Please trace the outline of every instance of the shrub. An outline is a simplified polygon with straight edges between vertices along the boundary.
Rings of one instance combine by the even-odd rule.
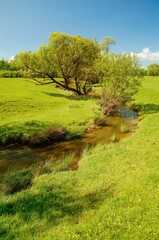
[[[134,56],[129,55],[131,54],[112,54],[108,53],[110,54],[104,54],[102,57],[98,67],[99,67],[101,74],[102,78],[101,83],[102,81],[102,94],[100,102],[99,100],[100,107],[104,110],[104,114],[110,115],[114,113],[118,110],[118,108],[125,105],[133,100],[133,97],[137,92],[141,83],[142,74],[141,73],[141,68],[138,59]]]
[[[118,100],[111,100],[106,97],[103,95],[99,101],[99,104],[102,110],[103,110],[103,114],[106,115],[112,115],[116,113],[118,109],[119,105],[117,101]]]

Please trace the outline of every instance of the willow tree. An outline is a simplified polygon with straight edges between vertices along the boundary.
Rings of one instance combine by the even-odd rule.
[[[71,91],[80,95],[86,95],[88,92],[88,86],[93,79],[97,77],[94,70],[95,62],[99,56],[100,50],[98,44],[94,41],[90,39],[79,36],[71,36],[67,34],[63,33],[51,33],[49,40],[47,45],[43,44],[37,51],[33,52],[22,52],[16,56],[14,61],[15,65],[22,69],[25,73],[27,77],[29,77],[34,80],[38,84],[49,84],[54,83],[60,87]]]

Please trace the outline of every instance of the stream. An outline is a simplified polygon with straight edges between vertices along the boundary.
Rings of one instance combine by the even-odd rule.
[[[96,128],[85,133],[83,138],[78,139],[70,141],[65,141],[52,144],[46,147],[38,148],[30,148],[26,146],[17,147],[13,148],[0,150],[0,175],[5,173],[12,168],[16,168],[20,169],[25,168],[38,163],[42,161],[46,161],[47,159],[51,159],[54,161],[59,160],[65,158],[68,154],[73,153],[75,154],[74,160],[73,160],[71,168],[72,170],[76,170],[78,167],[78,162],[84,148],[94,146],[97,144],[108,144],[114,142],[118,142],[122,140],[131,136],[136,129],[138,121],[137,114],[132,111],[119,111],[117,116],[110,116],[106,117],[105,122],[106,120],[106,126]],[[127,132],[121,131],[124,126],[125,126],[130,130]]]

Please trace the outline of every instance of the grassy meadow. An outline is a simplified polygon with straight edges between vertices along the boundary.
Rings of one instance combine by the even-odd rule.
[[[43,86],[38,86],[33,83],[28,82],[26,79],[4,79],[0,78],[0,139],[4,140],[3,139],[10,134],[22,133],[24,136],[36,131],[43,131],[47,128],[53,126],[61,126],[66,127],[68,131],[73,132],[77,132],[82,133],[87,124],[93,117],[96,113],[97,107],[96,103],[90,98],[83,97],[79,100],[76,100],[72,93],[55,88],[55,85],[52,84]]]
[[[158,150],[159,142],[159,128],[158,124],[159,116],[159,77],[146,77],[140,90],[135,99],[135,103],[140,113],[140,120],[138,129],[132,137],[117,144],[111,144],[107,146],[98,145],[94,148],[84,151],[83,156],[79,163],[80,166],[78,171],[61,171],[34,177],[31,188],[10,195],[1,194],[0,199],[0,239],[13,240],[11,239],[62,240],[71,240],[75,239],[84,240],[108,240],[112,239],[121,240],[126,240],[130,239],[139,240],[155,240],[159,239],[159,201],[159,154]],[[86,126],[96,114],[97,108],[95,99],[91,98],[77,100],[72,98],[71,94],[65,91],[59,90],[52,85],[42,86],[36,86],[23,79],[0,79],[0,138],[9,132],[20,131],[25,135],[30,131],[41,130],[54,124],[65,126],[71,131],[83,131]]]

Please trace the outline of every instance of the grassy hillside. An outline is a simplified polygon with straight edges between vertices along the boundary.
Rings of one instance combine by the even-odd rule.
[[[52,174],[45,174],[35,178],[31,188],[12,195],[2,195],[0,199],[0,239],[24,239],[69,240],[73,239],[86,240],[100,240],[115,239],[119,240],[138,239],[144,239],[155,240],[159,239],[159,206],[158,202],[159,196],[159,155],[158,151],[159,141],[159,129],[158,125],[159,113],[159,78],[148,78],[143,81],[143,85],[135,100],[141,112],[143,118],[136,133],[130,138],[118,144],[113,144],[106,147],[100,145],[93,149],[85,152],[80,162],[80,167],[78,171],[59,172]],[[55,97],[55,92],[51,93],[51,88],[47,86],[47,90],[40,87],[34,87],[25,82],[20,83],[30,89],[30,93],[27,92],[23,93],[24,101],[20,100],[19,115],[14,115],[14,111],[18,108],[18,102],[21,97],[20,89],[14,93],[13,89],[6,85],[6,92],[3,90],[1,101],[3,108],[6,101],[9,110],[12,103],[14,110],[10,119],[7,119],[7,112],[3,111],[1,125],[23,123],[24,113],[26,121],[33,121],[31,120],[44,121],[45,117],[50,123],[53,115],[57,120],[57,114],[65,116],[64,108],[69,109],[74,103],[86,110],[84,116],[80,115],[76,108],[70,112],[71,116],[70,123],[68,117],[65,117],[65,123],[72,125],[72,117],[78,124],[91,117],[93,113],[92,109],[95,104],[93,100],[83,101],[72,101],[65,95]],[[44,91],[54,94],[54,100],[53,103],[51,95],[41,93]],[[53,104],[54,113],[47,114],[47,108],[49,112]],[[31,110],[31,101],[35,111],[28,110],[28,104]],[[5,83],[3,83],[3,89],[5,89]],[[43,96],[43,98],[39,99],[39,96]],[[16,82],[20,80],[12,80]],[[7,94],[8,87],[10,89]]]

